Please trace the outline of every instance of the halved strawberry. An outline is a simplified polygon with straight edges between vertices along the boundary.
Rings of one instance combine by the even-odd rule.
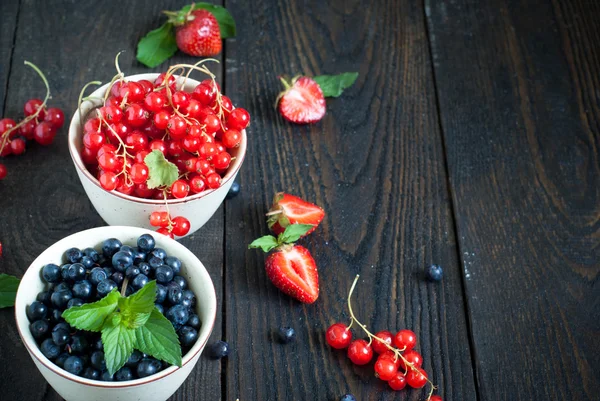
[[[326,104],[322,89],[312,78],[301,76],[293,78],[291,82],[287,82],[284,78],[279,78],[285,87],[285,90],[278,95],[278,107],[279,111],[285,119],[291,122],[301,124],[312,123],[320,120],[325,115],[326,109]]]
[[[276,287],[286,294],[295,298],[304,303],[314,303],[318,297],[319,291],[318,275],[316,264],[309,251],[302,246],[292,244],[313,227],[309,225],[294,224],[289,226],[285,231],[276,238],[270,235],[259,238],[250,244],[248,248],[260,248],[267,252],[273,251],[266,258],[265,265],[267,275]]]
[[[306,224],[314,226],[303,235],[303,237],[313,232],[324,218],[325,214],[324,210],[318,206],[292,195],[281,192],[275,195],[271,208],[267,214],[268,218],[267,223],[272,232],[276,235],[281,234],[286,228],[292,224]]]

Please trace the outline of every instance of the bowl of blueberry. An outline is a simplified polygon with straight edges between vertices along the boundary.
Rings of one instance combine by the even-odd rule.
[[[36,366],[53,388],[66,400],[83,400],[154,401],[165,400],[178,389],[197,363],[213,328],[216,315],[216,298],[214,286],[208,273],[198,258],[181,244],[165,236],[140,228],[120,226],[108,226],[83,231],[62,239],[44,251],[25,272],[17,293],[15,311],[19,333]]]

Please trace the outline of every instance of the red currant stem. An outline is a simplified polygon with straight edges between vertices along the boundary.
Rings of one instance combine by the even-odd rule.
[[[81,106],[84,100],[89,100],[89,98],[84,98],[83,96],[88,87],[92,85],[99,85],[103,84],[99,81],[91,81],[84,85],[84,86],[80,92],[78,99],[78,110],[80,122],[83,126],[83,118],[81,108]]]
[[[165,188],[163,191],[163,197],[165,202],[165,206],[167,211],[168,217],[168,224],[167,229],[169,233],[171,233],[173,228],[173,225],[170,213],[169,208],[167,197],[167,191]]]
[[[114,76],[113,77],[110,82],[104,95],[103,101],[104,105],[105,105],[108,98],[110,96],[112,87],[113,87],[117,80],[124,78],[125,77],[118,74]]]
[[[25,61],[24,64],[32,68],[40,77],[44,83],[46,88],[46,95],[42,103],[33,114],[25,118],[19,123],[14,126],[3,133],[1,137],[0,148],[0,153],[3,151],[9,139],[11,133],[26,123],[32,120],[37,118],[39,114],[46,106],[47,102],[50,98],[50,89],[49,84],[46,78],[40,69],[32,63],[28,61]]]
[[[129,278],[126,276],[123,282],[122,288],[121,291],[121,296],[125,297],[127,287]]]
[[[209,69],[204,66],[203,65],[204,68],[200,67],[201,64],[208,61],[213,61],[219,63],[219,60],[212,58],[208,58],[206,59],[201,60],[191,66],[195,67],[193,68],[190,67],[188,71],[180,85],[179,90],[181,90],[185,84],[191,73],[194,69],[196,69],[205,73],[214,79],[214,74],[211,73]],[[186,63],[181,65],[186,66]]]
[[[410,367],[411,370],[418,372],[418,369],[414,365],[414,364],[405,359],[401,353],[405,350],[406,347],[401,350],[391,346],[385,341],[381,338],[373,334],[367,330],[366,326],[361,323],[355,316],[352,309],[351,301],[351,297],[360,276],[357,274],[349,292],[347,302],[352,321],[355,321],[363,330],[366,333],[370,340],[369,345],[374,338],[378,340],[396,355],[395,362],[399,356],[406,366]],[[427,377],[426,380],[432,387],[432,391],[437,388]]]

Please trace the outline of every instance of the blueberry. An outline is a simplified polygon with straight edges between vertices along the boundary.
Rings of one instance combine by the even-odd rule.
[[[128,267],[125,272],[125,276],[131,279],[139,275],[140,274],[140,270],[138,267],[132,266],[130,267]]]
[[[80,261],[80,262],[86,269],[90,269],[94,266],[95,262],[91,258],[87,256],[83,256]]]
[[[224,357],[228,355],[229,353],[229,345],[227,342],[223,341],[217,341],[209,346],[209,356],[214,359],[219,359]]]
[[[99,337],[94,341],[93,346],[94,349],[102,351],[103,349],[103,344],[101,340],[101,337]]]
[[[160,248],[155,248],[155,249],[151,251],[149,255],[155,256],[161,259],[164,259],[167,255],[166,251],[164,249]]]
[[[92,284],[90,281],[86,280],[82,280],[74,284],[73,287],[72,292],[75,297],[83,299],[89,299],[92,293]]]
[[[133,374],[130,368],[128,367],[122,367],[122,368],[118,370],[115,374],[115,379],[118,381],[128,381],[133,379]]]
[[[190,290],[183,291],[183,295],[181,303],[185,306],[189,308],[193,308],[195,306],[196,302],[196,298],[194,293]]]
[[[104,381],[114,381],[114,376],[109,373],[108,371],[103,371],[101,375],[101,380]]]
[[[128,285],[126,289],[125,294],[126,297],[132,295],[135,291],[135,289],[131,286]]]
[[[93,285],[97,286],[99,282],[107,278],[108,276],[107,272],[102,268],[100,267],[96,267],[91,270],[91,271],[89,275],[89,280]]]
[[[71,327],[68,323],[64,322],[59,322],[61,323],[57,323],[52,329],[52,332],[62,329],[68,331],[66,332],[70,332],[72,328]]]
[[[50,322],[53,323],[57,323],[64,322],[64,320],[62,317],[62,310],[58,309],[52,309],[50,313]]]
[[[151,267],[147,262],[140,262],[137,266],[139,269],[141,274],[148,276],[153,269]]]
[[[173,269],[169,266],[167,265],[162,265],[156,269],[155,276],[156,276],[156,280],[158,283],[165,284],[169,282],[173,279],[174,275]]]
[[[171,322],[176,329],[177,329],[186,323],[189,317],[189,313],[187,308],[182,305],[175,305],[167,310],[166,315],[167,319]]]
[[[349,394],[345,394],[345,395],[341,397],[340,401],[356,401],[356,399],[353,395]]]
[[[67,260],[71,263],[79,263],[83,255],[82,251],[80,249],[76,248],[70,248],[65,252],[65,256]]]
[[[124,251],[119,251],[113,255],[112,260],[112,265],[117,271],[121,272],[125,272],[127,268],[133,265],[133,259],[132,255],[128,252]]]
[[[164,265],[164,261],[160,258],[154,256],[150,258],[149,258],[147,263],[148,263],[152,270],[153,269],[154,270],[163,265]]]
[[[226,196],[226,199],[231,199],[235,197],[239,194],[240,190],[240,184],[236,182],[233,182]]]
[[[49,323],[45,320],[37,320],[30,324],[30,331],[33,337],[38,341],[43,340],[41,339],[45,338],[49,331]]]
[[[31,304],[30,304],[26,310],[27,318],[32,322],[41,319],[45,318],[47,316],[48,310],[47,306],[43,302],[35,301]]]
[[[62,280],[66,280],[65,281],[69,279],[68,274],[68,268],[72,265],[70,264],[65,264],[60,267],[61,271],[61,276]]]
[[[164,259],[164,263],[170,267],[171,267],[175,275],[180,273],[182,263],[181,262],[178,258],[171,256],[166,256]]]
[[[117,284],[113,281],[109,279],[104,279],[98,284],[97,288],[97,292],[98,296],[102,298],[112,291],[115,288],[117,288]]]
[[[64,365],[64,370],[75,375],[79,375],[83,370],[84,366],[83,362],[81,358],[77,356],[71,356],[65,360]]]
[[[85,279],[86,271],[85,267],[81,264],[79,263],[75,263],[71,265],[70,265],[68,269],[67,270],[67,276],[69,280],[75,281],[79,281]]]
[[[154,374],[161,370],[162,366],[161,362],[153,358],[143,358],[139,363],[136,370],[137,372],[137,376],[140,378],[146,377]]]
[[[43,303],[47,305],[50,305],[51,300],[51,296],[52,292],[50,291],[42,291],[36,296],[36,300]]]
[[[289,343],[295,340],[296,336],[295,330],[293,328],[289,327],[280,327],[278,331],[278,339],[280,343],[285,344]]]
[[[89,346],[88,342],[86,338],[83,334],[76,334],[71,337],[72,338],[70,346],[71,350],[72,353],[81,354],[85,353],[88,350]]]
[[[159,284],[157,284],[156,289],[156,298],[155,302],[161,304],[166,300],[167,294],[167,287],[163,285]]]
[[[48,338],[48,339],[44,340],[40,346],[40,349],[42,353],[46,358],[50,359],[54,359],[59,356],[60,352],[61,351],[59,346],[58,345],[54,343],[52,339]]]
[[[428,266],[426,271],[427,277],[429,280],[434,281],[439,281],[442,279],[443,275],[443,271],[441,266],[437,265],[432,265]]]
[[[142,274],[138,274],[133,280],[132,282],[132,286],[137,290],[138,290],[144,287],[149,281],[148,277],[146,275]]]
[[[92,380],[99,380],[101,375],[100,376],[100,371],[97,370],[91,367],[86,367],[82,375],[82,377]]]
[[[53,306],[57,309],[64,309],[66,308],[68,303],[72,298],[72,292],[69,290],[65,290],[63,291],[53,292],[53,293],[51,297],[51,302]]]
[[[108,277],[110,277],[114,272],[115,274],[115,269],[110,266],[103,266],[102,269],[106,272],[107,276]]]
[[[147,254],[144,252],[136,250],[135,249],[133,254],[134,264],[136,264],[136,265],[140,263],[145,262]]]
[[[182,346],[187,347],[191,347],[196,341],[198,337],[198,334],[197,330],[189,326],[183,326],[179,331],[179,339]]]
[[[182,276],[177,275],[173,278],[173,282],[177,283],[183,291],[187,289],[187,280]]]
[[[70,356],[71,355],[65,352],[63,353],[61,353],[54,361],[55,364],[61,368],[64,368],[64,363]]]
[[[125,274],[121,272],[114,272],[110,277],[111,280],[114,281],[119,287],[123,283],[125,276]]]
[[[69,285],[67,283],[63,282],[54,286],[53,291],[53,292],[57,292],[69,290],[71,289]]]
[[[102,371],[106,369],[106,364],[104,355],[104,351],[95,351],[91,354],[90,363],[92,367],[99,370],[100,371]]]
[[[155,247],[155,240],[153,236],[149,234],[144,234],[139,237],[137,241],[137,245],[140,251],[148,253],[149,252],[153,251]]]
[[[160,313],[164,315],[164,309],[163,305],[156,303],[155,306]]]
[[[176,305],[182,302],[183,293],[180,286],[173,282],[170,282],[167,286],[167,299],[171,305]]]
[[[98,263],[100,260],[100,256],[98,252],[93,248],[87,248],[82,251],[84,255],[92,259],[94,263]]]
[[[134,250],[131,246],[125,245],[123,245],[120,249],[119,251],[121,252],[125,252],[129,253],[133,258],[134,254]]]
[[[67,304],[67,309],[71,308],[72,307],[77,307],[82,305],[85,303],[79,298],[72,298]]]
[[[60,267],[54,264],[48,264],[42,267],[42,277],[46,282],[50,283],[54,283],[58,282],[61,278],[60,269]]]
[[[111,238],[104,241],[102,245],[102,251],[103,255],[107,258],[111,258],[116,252],[118,252],[122,245],[121,241],[115,238]]]
[[[134,350],[130,356],[125,364],[125,366],[132,367],[130,368],[135,368],[140,361],[143,357],[143,355],[140,351],[136,350]]]
[[[201,322],[197,314],[191,314],[190,315],[187,322],[185,323],[189,326],[196,329],[197,330],[199,330],[201,326]]]

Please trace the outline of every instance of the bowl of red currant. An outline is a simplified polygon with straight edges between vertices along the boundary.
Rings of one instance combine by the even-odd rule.
[[[227,195],[243,163],[247,145],[246,129],[250,122],[250,114],[241,107],[234,107],[230,99],[221,93],[221,89],[214,76],[204,65],[174,65],[164,73],[142,74],[127,76],[120,72],[108,83],[80,100],[69,127],[69,150],[84,189],[98,213],[110,225],[125,225],[153,229],[172,238],[189,235],[204,225],[216,211]],[[189,78],[190,72],[205,73],[207,78],[201,81]]]

